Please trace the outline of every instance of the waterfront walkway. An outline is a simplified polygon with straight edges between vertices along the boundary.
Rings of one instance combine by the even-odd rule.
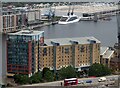
[[[108,11],[117,10],[118,9],[117,5],[109,6],[105,5],[99,6],[95,6],[91,5],[93,6],[88,5],[88,6],[87,6],[78,5],[74,6],[74,12],[85,13],[90,13],[101,12]],[[67,12],[69,8],[69,6],[59,6],[61,7],[57,7],[56,10],[60,10],[62,12]]]
[[[88,4],[77,5],[73,5],[69,6],[65,5],[66,6],[60,6],[52,7],[52,8],[57,10],[55,11],[64,12],[68,12],[68,11],[70,7],[72,11],[72,8],[74,8],[74,12],[85,13],[93,13],[100,12],[109,11],[113,11],[118,9],[118,6],[116,4],[112,4],[98,3],[99,4],[93,3],[86,3]],[[41,10],[45,10],[43,9],[45,8],[41,9]]]

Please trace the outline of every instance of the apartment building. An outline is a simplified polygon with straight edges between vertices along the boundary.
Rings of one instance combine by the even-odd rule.
[[[18,30],[27,26],[29,26],[29,22],[31,21],[40,20],[41,14],[40,10],[30,9],[25,9],[21,7],[22,8],[13,8],[7,9],[9,8],[3,8],[2,13],[1,19],[1,23],[2,25],[3,23],[1,32],[5,33],[9,32],[20,31]]]
[[[7,56],[6,54],[7,60],[7,70],[8,74],[26,74],[30,76],[35,73],[38,72],[38,67],[39,53],[38,55],[39,51],[39,47],[37,47],[44,43],[44,32],[42,31],[37,31],[27,30],[23,30],[18,32],[12,33],[8,33],[6,45],[7,45],[6,52],[7,50]]]
[[[2,15],[3,20],[2,18],[3,22],[3,28],[2,32],[5,33],[9,32],[18,31],[19,28],[20,30],[20,27],[24,27],[25,25],[26,14],[24,13],[22,13],[18,12],[17,14],[17,12],[10,10],[12,11],[3,11],[3,17]]]
[[[97,39],[94,37],[81,37],[79,38],[66,38],[50,39],[45,39],[44,46],[41,46],[39,47],[40,51],[39,66],[39,70],[41,70],[45,67],[49,67],[52,70],[58,70],[62,68],[62,67],[66,67],[70,65],[74,66],[74,67],[79,69],[80,67],[84,67],[89,66],[94,63],[100,63],[100,46],[101,42]]]

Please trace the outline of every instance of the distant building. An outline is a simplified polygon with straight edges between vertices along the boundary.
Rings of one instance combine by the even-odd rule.
[[[35,31],[27,30],[23,30],[18,32],[12,33],[8,33],[7,40],[7,44],[6,42],[7,46],[6,50],[7,52],[7,70],[8,74],[26,74],[30,76],[35,73],[38,72],[38,67],[39,53],[38,55],[39,51],[39,46],[43,44],[44,42],[44,32],[42,31]]]
[[[119,71],[120,69],[120,59],[119,61],[120,55],[119,57],[120,53],[120,49],[119,48],[120,46],[118,44],[120,43],[115,43],[114,47],[115,49],[114,57],[115,58],[111,59],[110,63],[110,67],[115,71]]]
[[[33,21],[42,19],[41,18],[41,10],[39,9],[33,9],[26,11],[27,13],[28,21]]]
[[[113,50],[108,47],[100,47],[100,63],[108,67],[110,67],[110,63],[111,59],[115,58],[114,57],[114,50]]]
[[[79,38],[67,38],[51,39],[46,39],[44,43],[44,46],[40,46],[39,49],[40,49],[39,70],[41,70],[45,67],[47,67],[54,70],[58,70],[62,68],[62,67],[66,67],[70,65],[74,66],[76,68],[81,69],[81,68],[89,66],[93,64],[94,63],[100,63],[100,46],[101,42],[95,38],[93,37],[81,37]]]
[[[31,24],[31,20],[32,22],[37,20],[37,23],[41,18],[41,14],[40,10],[31,9],[27,9],[22,7],[20,8],[21,7],[17,8],[3,8],[1,18],[2,16],[2,20],[1,23],[2,27],[1,30],[2,28],[1,32],[6,33],[10,32],[19,31],[19,29],[25,27],[25,26],[29,26],[29,21]]]
[[[111,59],[111,63],[110,61],[111,65],[111,68],[115,71],[119,72],[120,70],[120,11],[117,15],[117,23],[118,29],[117,40],[118,38],[118,43],[115,43],[114,48],[116,49],[115,52],[116,53],[115,56],[116,54],[115,58]],[[120,9],[120,1],[116,4],[118,5],[118,9]]]
[[[25,25],[25,21],[26,15],[27,14],[18,12],[10,10],[8,11],[3,11],[3,16],[2,14],[3,20],[3,28],[2,32],[5,33],[9,32],[18,31],[19,28],[20,30],[20,27],[24,27]]]

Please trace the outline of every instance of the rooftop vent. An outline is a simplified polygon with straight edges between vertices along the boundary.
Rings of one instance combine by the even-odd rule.
[[[94,40],[89,40],[90,44],[93,44],[97,42]]]
[[[56,42],[51,41],[51,45],[52,44],[55,46],[59,46],[61,44],[57,43],[54,43]]]
[[[28,29],[27,31],[23,31],[22,34],[30,34],[34,32],[31,30],[29,31]]]
[[[73,44],[79,44],[77,43],[79,42],[70,40],[69,42],[71,42]]]

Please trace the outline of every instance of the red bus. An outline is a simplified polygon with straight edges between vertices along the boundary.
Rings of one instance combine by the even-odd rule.
[[[76,78],[70,78],[68,79],[64,79],[64,86],[77,85],[78,83],[78,79]]]

